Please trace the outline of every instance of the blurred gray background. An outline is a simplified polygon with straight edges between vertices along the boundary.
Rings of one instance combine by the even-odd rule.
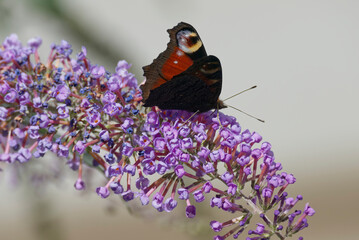
[[[84,45],[92,62],[105,66],[108,70],[113,71],[118,60],[124,59],[133,64],[132,69],[139,81],[143,80],[141,67],[148,64],[164,50],[169,39],[166,30],[181,21],[189,22],[197,29],[209,54],[216,55],[221,61],[224,73],[222,99],[254,85],[259,88],[227,101],[231,105],[266,120],[265,125],[231,109],[223,109],[224,113],[236,116],[242,128],[258,132],[273,145],[276,160],[282,163],[285,171],[293,173],[297,179],[297,183],[289,189],[293,195],[300,194],[304,196],[303,206],[308,200],[317,213],[309,219],[310,227],[299,234],[306,239],[357,239],[358,207],[357,201],[359,194],[358,188],[359,152],[358,142],[359,58],[359,0],[303,0],[263,1],[163,0],[136,0],[132,1],[112,0],[93,1],[83,0],[0,0],[0,42],[11,33],[16,33],[25,45],[30,37],[40,36],[44,40],[40,51],[43,61],[48,56],[50,44],[65,39],[73,45],[75,54]],[[88,177],[92,174],[87,193],[78,192],[72,187],[77,175],[66,168],[60,173],[56,169],[64,164],[51,158],[35,160],[31,171],[37,172],[36,182],[48,182],[37,187],[30,183],[27,165],[19,173],[13,168],[8,168],[0,174],[0,240],[25,239],[29,240],[46,239],[169,239],[210,239],[214,234],[208,227],[208,221],[216,218],[218,213],[205,207],[198,210],[198,215],[204,215],[194,220],[183,219],[184,209],[179,207],[172,218],[165,214],[155,214],[151,206],[141,214],[130,213],[119,199],[114,197],[108,200],[100,199],[93,191],[104,180],[97,172],[88,172]],[[16,175],[20,176],[19,184],[16,188]]]

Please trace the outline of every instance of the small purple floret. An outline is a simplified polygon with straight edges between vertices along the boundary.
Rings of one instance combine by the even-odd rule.
[[[183,200],[187,200],[189,198],[189,194],[188,190],[183,188],[179,188],[177,191],[179,195],[179,199]]]
[[[110,194],[109,190],[107,189],[109,188],[103,187],[100,187],[96,188],[96,193],[102,198],[107,198]]]
[[[195,206],[191,205],[190,205],[186,207],[186,217],[189,218],[194,218],[196,214],[196,210]]]
[[[74,185],[75,189],[80,190],[84,190],[85,188],[85,184],[83,180],[81,179],[77,179]]]
[[[217,221],[211,221],[210,224],[211,228],[216,232],[218,232],[222,230],[222,223],[221,223]]]

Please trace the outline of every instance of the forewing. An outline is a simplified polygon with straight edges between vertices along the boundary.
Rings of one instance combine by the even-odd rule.
[[[206,56],[206,52],[197,32],[191,25],[182,22],[168,31],[170,36],[170,40],[165,51],[160,54],[151,64],[143,67],[144,75],[146,79],[145,83],[140,86],[142,91],[143,101],[145,102],[149,96],[151,90],[155,89],[169,81],[175,76],[187,70],[193,63],[197,59]],[[197,39],[190,35],[191,34],[196,35],[198,41],[193,43],[191,39]]]

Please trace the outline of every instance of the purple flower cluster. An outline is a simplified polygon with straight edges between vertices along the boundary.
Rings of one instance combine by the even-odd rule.
[[[14,33],[5,39],[0,49],[0,124],[1,134],[0,141],[4,150],[0,155],[0,161],[9,163],[29,161],[33,157],[38,158],[44,156],[46,152],[50,150],[59,156],[72,159],[69,163],[74,163],[79,156],[82,160],[85,153],[91,154],[102,167],[107,169],[109,164],[97,154],[103,149],[113,155],[115,160],[122,157],[122,142],[129,133],[121,125],[139,125],[139,119],[137,107],[141,95],[137,88],[137,81],[132,73],[127,72],[130,66],[124,61],[120,61],[114,74],[105,71],[104,67],[92,64],[86,57],[86,48],[83,47],[81,52],[74,58],[69,58],[72,52],[71,45],[63,40],[60,45],[53,44],[46,64],[41,62],[37,50],[41,43],[39,38],[30,39],[25,48]],[[82,175],[81,171],[75,185],[77,189],[82,189],[86,186],[81,182]]]
[[[216,232],[230,228],[225,234],[214,236],[214,239],[225,239],[232,235],[236,239],[246,228],[250,228],[250,220],[254,214],[258,214],[262,221],[258,223],[255,230],[249,230],[247,239],[268,239],[273,236],[284,239],[307,227],[307,216],[311,216],[316,212],[307,204],[303,211],[294,208],[303,197],[290,198],[285,189],[296,181],[293,175],[282,171],[282,165],[275,160],[270,143],[262,141],[262,137],[257,133],[243,130],[235,118],[215,111],[193,115],[185,111],[161,110],[157,108],[143,109],[141,102],[141,93],[133,74],[128,72],[130,65],[124,61],[119,61],[114,74],[107,72],[104,67],[90,63],[85,48],[73,58],[71,45],[65,41],[58,45],[53,44],[46,64],[41,62],[37,51],[42,39],[36,38],[30,40],[24,48],[15,34],[5,39],[0,49],[0,144],[3,150],[0,154],[0,164],[29,161],[32,157],[41,158],[49,151],[67,159],[68,166],[80,173],[74,185],[77,190],[85,189],[85,183],[82,179],[82,164],[91,165],[100,169],[108,180],[106,185],[97,188],[96,192],[101,198],[106,198],[113,194],[121,196],[126,202],[138,198],[143,205],[151,204],[157,211],[171,212],[178,204],[177,200],[184,200],[186,204],[185,214],[189,219],[196,216],[195,203],[203,202],[206,198],[210,199],[210,206],[237,215],[225,222],[211,221],[210,226]]]

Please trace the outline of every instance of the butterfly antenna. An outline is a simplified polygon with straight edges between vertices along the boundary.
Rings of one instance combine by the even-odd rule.
[[[232,108],[244,114],[257,120],[264,123],[265,121],[256,117],[245,112],[237,108],[230,105],[227,105],[227,106]]]
[[[243,93],[252,89],[256,88],[258,86],[254,85],[256,86],[253,86],[236,94],[229,97],[223,100],[223,102],[230,99]]]
[[[184,125],[193,117],[200,111],[198,110],[192,114],[183,124]]]

